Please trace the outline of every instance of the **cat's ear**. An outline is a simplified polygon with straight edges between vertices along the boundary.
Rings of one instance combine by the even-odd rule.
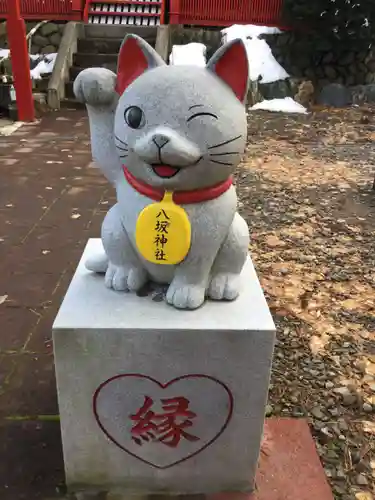
[[[249,64],[245,44],[241,39],[235,39],[219,48],[209,61],[207,64],[207,68],[214,73],[229,86],[241,102],[245,102],[248,88],[249,70]]]
[[[164,65],[166,64],[154,49],[144,40],[139,36],[131,34],[126,36],[121,46],[118,59],[117,78],[116,89],[117,93],[121,95],[132,82],[143,73],[149,69]]]

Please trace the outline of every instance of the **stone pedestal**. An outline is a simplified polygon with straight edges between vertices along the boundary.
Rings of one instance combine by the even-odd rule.
[[[90,240],[54,324],[53,331],[56,370],[67,485],[72,491],[79,489],[178,494],[211,493],[223,491],[252,491],[263,427],[275,333],[275,328],[251,261],[247,262],[243,272],[243,290],[239,299],[230,303],[208,302],[197,311],[180,311],[150,298],[111,291],[105,288],[102,276],[94,275],[85,269],[84,262],[101,244],[100,240]]]

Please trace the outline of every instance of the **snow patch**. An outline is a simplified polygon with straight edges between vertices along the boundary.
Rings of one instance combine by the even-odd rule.
[[[1,49],[0,47],[0,60],[5,59],[7,59],[9,57],[10,51],[9,49]]]
[[[277,61],[273,55],[271,49],[265,40],[256,38],[244,40],[248,57],[250,73],[250,80],[255,81],[260,79],[260,83],[271,83],[279,80],[283,80],[289,77],[289,75],[281,65]]]
[[[263,110],[276,112],[293,113],[297,113],[306,114],[308,113],[305,107],[298,103],[290,97],[286,97],[282,99],[278,99],[264,100],[257,103],[250,108],[252,110]]]
[[[24,123],[19,121],[9,124],[10,125],[1,126],[1,122],[0,125],[0,135],[3,136],[9,136],[11,135],[21,127]]]
[[[184,45],[173,45],[169,60],[170,65],[190,65],[204,67],[206,66],[206,45],[199,43],[191,43]]]
[[[57,53],[53,53],[51,54],[42,55],[38,54],[29,54],[29,59],[35,62],[39,61],[33,69],[31,69],[30,74],[32,79],[37,80],[42,78],[41,74],[51,74],[53,70],[55,62],[57,57]],[[0,61],[6,59],[10,57],[10,49],[0,49]]]
[[[277,61],[273,55],[271,49],[265,40],[258,38],[262,34],[278,34],[282,33],[279,28],[254,25],[234,25],[222,30],[222,42],[226,43],[238,38],[243,40],[246,47],[248,57],[250,74],[250,80],[253,81],[260,79],[261,83],[271,83],[279,80],[283,80],[289,77],[288,73],[285,70]]]
[[[254,25],[248,24],[250,25],[233,25],[229,27],[222,30],[223,38],[222,36],[223,43],[226,43],[237,38],[244,40],[251,38],[258,38],[262,34],[279,34],[283,32],[279,28],[275,27],[262,26]]]
[[[41,74],[51,74],[53,70],[57,55],[57,53],[53,53],[51,54],[45,55],[42,60],[38,63],[36,67],[30,71],[31,77],[32,79],[37,80],[42,78]]]

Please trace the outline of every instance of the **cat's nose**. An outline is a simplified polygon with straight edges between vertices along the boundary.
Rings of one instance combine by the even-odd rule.
[[[154,134],[152,139],[156,146],[161,149],[163,147],[169,142],[170,142],[170,138],[165,135],[161,134]]]

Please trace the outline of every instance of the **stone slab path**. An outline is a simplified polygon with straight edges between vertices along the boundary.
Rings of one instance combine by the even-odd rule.
[[[65,111],[64,114],[46,116],[40,123],[24,126],[8,137],[0,136],[0,419],[0,499],[5,500],[33,500],[55,496],[63,481],[62,460],[51,339],[51,326],[81,253],[89,237],[99,236],[100,226],[113,194],[112,189],[91,162],[87,119],[84,111]]]

